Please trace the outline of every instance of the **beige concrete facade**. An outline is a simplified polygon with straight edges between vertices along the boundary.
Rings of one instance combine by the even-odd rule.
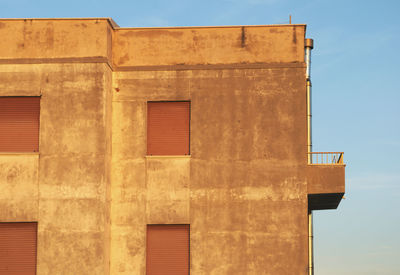
[[[111,19],[0,19],[0,36],[8,38],[0,40],[0,96],[41,96],[39,154],[0,153],[0,222],[38,221],[37,274],[146,274],[146,224],[190,224],[190,274],[290,274],[308,274],[308,214],[312,200],[312,209],[336,208],[344,193],[344,165],[312,165],[307,162],[307,120],[305,64],[304,59],[305,25],[169,28],[119,28]],[[147,101],[191,100],[190,143],[190,156],[146,156]]]

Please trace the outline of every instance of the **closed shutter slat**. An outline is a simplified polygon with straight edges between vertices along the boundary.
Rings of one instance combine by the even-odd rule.
[[[0,223],[0,275],[36,275],[36,258],[37,236],[37,223]]]
[[[146,275],[189,275],[189,225],[148,225],[147,230]]]
[[[38,152],[39,146],[40,97],[0,97],[0,152]]]
[[[148,119],[147,123],[148,127],[147,136],[147,151],[148,155],[189,155],[189,139],[190,117],[190,102],[148,102]]]

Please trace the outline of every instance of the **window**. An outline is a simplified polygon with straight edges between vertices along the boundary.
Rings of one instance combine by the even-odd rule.
[[[166,275],[189,275],[189,242],[190,236],[189,225],[147,225],[147,239],[146,262],[146,274],[149,275],[161,274]]]
[[[37,239],[37,223],[33,222],[20,223],[14,222],[16,223],[0,223],[0,275],[13,275],[19,274],[32,275],[36,274],[36,261]]]
[[[181,101],[179,102],[148,102],[147,109],[148,116],[147,117],[147,155],[189,155],[190,149],[189,141],[190,125],[190,101]]]
[[[0,97],[0,152],[38,152],[39,148],[39,127],[40,105],[40,97]]]

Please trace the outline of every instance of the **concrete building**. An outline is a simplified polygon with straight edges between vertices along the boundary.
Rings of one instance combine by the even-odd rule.
[[[116,274],[272,274],[312,274],[311,210],[336,209],[344,193],[344,169],[342,153],[311,153],[311,122],[309,63],[305,61],[305,47],[310,50],[312,41],[305,39],[306,26],[301,24],[261,26],[150,28],[120,28],[110,19],[0,19],[0,200],[0,274],[69,274],[73,275]]]

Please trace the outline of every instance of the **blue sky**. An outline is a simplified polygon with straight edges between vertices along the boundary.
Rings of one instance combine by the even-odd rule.
[[[180,1],[176,0],[162,1],[115,1],[89,0],[85,1],[11,0],[0,0],[0,17],[6,18],[65,17],[111,17],[122,27],[277,24],[288,23],[290,13],[293,23],[307,23],[307,37],[314,39],[315,45],[312,55],[313,111],[313,137],[314,151],[345,151],[347,196],[336,211],[317,211],[314,218],[316,275],[400,274],[400,90],[398,81],[400,77],[400,21],[399,17],[400,1],[388,1],[314,0],[306,1],[284,0],[226,0]]]

